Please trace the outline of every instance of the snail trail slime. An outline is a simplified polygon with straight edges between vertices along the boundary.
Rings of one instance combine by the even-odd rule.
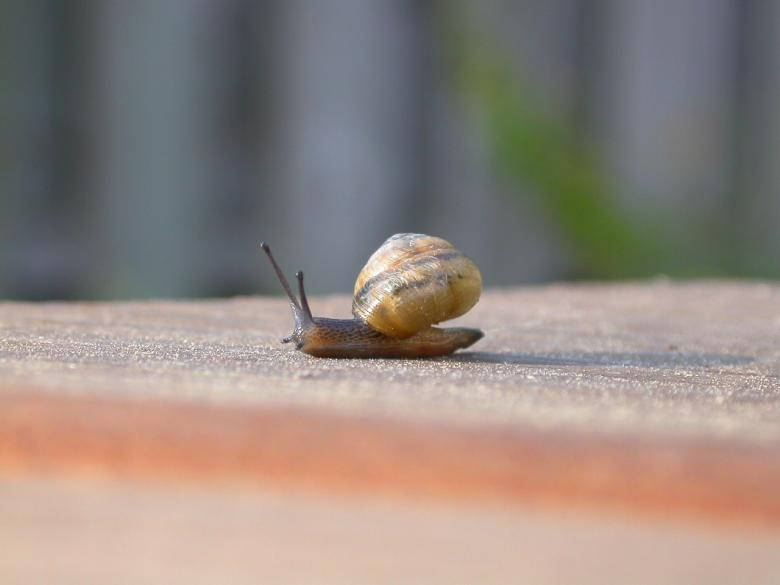
[[[296,273],[300,298],[296,298],[287,280],[275,260],[267,243],[262,242],[261,247],[268,257],[289,299],[294,319],[294,331],[283,342],[294,342],[297,349],[316,357],[353,358],[414,358],[446,355],[472,344],[484,336],[482,330],[467,328],[438,328],[431,325],[462,315],[475,305],[481,295],[481,276],[476,264],[445,240],[428,235],[404,233],[392,236],[372,255],[358,276],[354,290],[352,311],[354,319],[336,319],[313,317],[305,294],[302,271]]]

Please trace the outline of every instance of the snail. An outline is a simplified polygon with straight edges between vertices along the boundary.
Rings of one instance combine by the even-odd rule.
[[[484,336],[482,330],[467,328],[438,328],[431,325],[462,315],[475,305],[481,293],[481,276],[476,264],[443,239],[421,234],[404,233],[390,236],[370,258],[359,274],[355,284],[352,311],[355,319],[337,319],[313,317],[304,289],[304,277],[301,271],[296,273],[300,298],[296,298],[288,282],[275,260],[267,243],[259,244],[267,256],[290,302],[294,320],[294,330],[291,335],[283,339],[283,343],[294,342],[297,349],[316,357],[355,358],[410,358],[446,355],[472,344]]]

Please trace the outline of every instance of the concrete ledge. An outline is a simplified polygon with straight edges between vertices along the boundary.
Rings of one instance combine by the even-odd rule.
[[[555,529],[566,533],[573,525],[559,514],[588,514],[591,529],[616,516],[632,519],[644,545],[661,544],[651,525],[706,527],[726,536],[715,546],[722,570],[707,575],[739,575],[746,561],[762,569],[753,582],[770,582],[780,569],[769,556],[780,531],[780,287],[762,283],[672,283],[662,281],[612,285],[559,285],[487,292],[479,305],[458,323],[483,328],[487,335],[472,351],[432,360],[327,360],[311,358],[278,343],[291,327],[286,305],[279,299],[177,302],[0,304],[0,489],[23,505],[25,484],[66,504],[69,491],[56,487],[64,480],[77,482],[76,492],[106,489],[106,502],[121,486],[164,485],[166,490],[205,489],[211,498],[231,500],[238,493],[302,491],[312,497],[337,498],[340,509],[366,499],[406,506],[446,505],[449,522],[471,513],[553,514]],[[315,314],[345,317],[350,299],[339,296],[312,300]],[[35,571],[23,563],[3,574],[3,582],[29,582]],[[500,540],[505,526],[491,533],[485,527],[464,550]],[[46,520],[31,514],[12,516],[32,531],[46,530]],[[531,577],[506,549],[510,577]],[[73,578],[89,572],[91,554],[85,550]],[[358,548],[359,521],[341,549]],[[291,582],[302,575],[290,566],[274,582]],[[756,545],[737,554],[747,530]],[[409,557],[409,570],[426,566],[425,559]],[[552,568],[538,582],[555,583],[557,572]],[[151,536],[146,528],[137,527],[136,544]],[[280,526],[255,527],[257,539]],[[14,534],[0,536],[0,544],[20,542]],[[200,503],[179,512],[199,516]],[[136,529],[128,516],[120,528]],[[564,551],[547,550],[551,562]],[[630,574],[654,574],[633,566]],[[614,551],[603,549],[603,565]]]

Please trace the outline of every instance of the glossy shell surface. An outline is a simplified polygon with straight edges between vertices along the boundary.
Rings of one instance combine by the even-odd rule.
[[[429,326],[465,314],[478,300],[481,293],[481,275],[475,263],[444,239],[427,235],[406,233],[391,236],[369,259],[356,280],[353,298],[353,314],[376,330],[395,338],[406,338]]]

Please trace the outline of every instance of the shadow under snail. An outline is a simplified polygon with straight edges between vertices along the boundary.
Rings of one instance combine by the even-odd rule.
[[[304,291],[303,272],[296,272],[300,299],[296,298],[287,280],[275,260],[267,243],[261,245],[289,299],[294,319],[294,331],[281,342],[294,342],[297,349],[316,357],[351,358],[414,358],[446,355],[473,344],[485,335],[481,330],[469,328],[438,328],[431,325],[462,315],[475,305],[481,293],[481,275],[476,265],[447,241],[433,236],[406,233],[390,236],[372,256],[358,276],[354,289],[352,312],[355,319],[337,319],[313,317]]]

